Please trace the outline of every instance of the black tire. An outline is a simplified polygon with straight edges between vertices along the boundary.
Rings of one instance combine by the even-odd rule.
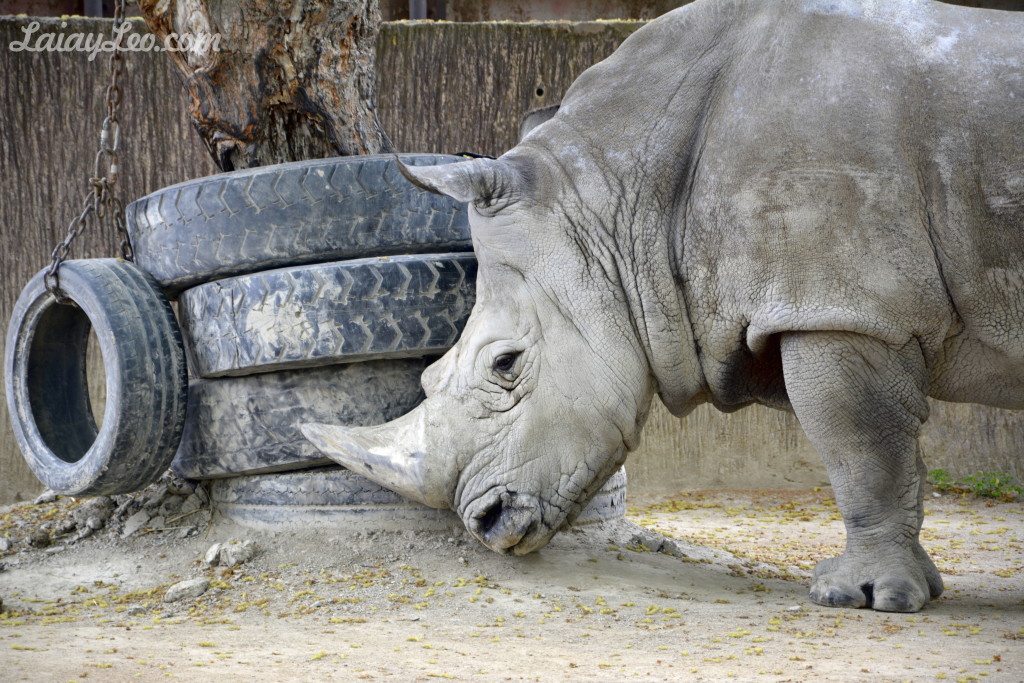
[[[465,207],[450,198],[421,191],[402,177],[391,155],[370,155],[295,162],[214,175],[174,185],[135,201],[126,208],[127,226],[139,265],[153,275],[170,297],[187,288],[215,279],[286,266],[403,253],[422,253],[472,250]],[[428,154],[399,155],[406,165],[428,165],[458,162],[460,157]]]
[[[39,271],[22,292],[13,310],[5,352],[6,394],[16,440],[33,472],[46,487],[60,494],[80,496],[118,494],[139,490],[156,480],[170,465],[180,440],[187,399],[186,365],[181,337],[170,305],[153,280],[136,266],[118,259],[67,261],[60,267],[60,288],[75,305],[61,305],[45,290],[44,271]],[[107,399],[102,425],[97,429],[91,408],[86,375],[86,350],[90,328],[95,331],[106,372]]]
[[[476,261],[474,255],[457,253],[385,257],[273,270],[220,280],[186,290],[179,300],[178,311],[194,375],[209,378],[376,359],[392,359],[441,354],[453,345],[464,326],[475,300]]]
[[[391,526],[398,529],[444,526],[454,528],[460,525],[458,517],[451,511],[428,508],[405,498],[341,467],[331,466],[318,469],[284,473],[247,476],[216,480],[211,484],[210,491],[213,507],[218,514],[233,522],[259,528],[274,528],[284,526],[306,526],[320,524],[357,524],[362,531],[382,526]]]
[[[424,398],[419,377],[430,361],[424,359],[379,361],[215,379],[197,379],[190,384],[188,410],[180,447],[172,465],[174,473],[189,479],[203,479],[306,468],[333,464],[299,432],[299,424],[310,422],[350,425],[374,425],[394,419],[411,410]]]
[[[626,510],[627,476],[625,468],[621,467],[606,482],[590,502],[583,510],[574,522],[574,526],[583,526],[623,518]]]
[[[443,524],[454,526],[462,525],[452,511],[432,509],[411,501],[351,471],[335,466],[299,472],[258,475],[217,480],[211,485],[211,498],[218,512],[232,521],[258,527],[320,523],[359,523],[361,529],[367,529],[369,523],[396,524],[402,527]],[[573,525],[582,526],[622,518],[625,512],[626,473],[622,468],[608,480]]]

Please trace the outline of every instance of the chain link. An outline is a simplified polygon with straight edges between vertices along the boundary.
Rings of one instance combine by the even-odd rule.
[[[99,147],[94,163],[93,175],[89,180],[89,190],[86,196],[81,213],[69,224],[65,239],[55,247],[51,255],[51,263],[44,277],[47,290],[61,303],[67,303],[68,299],[60,289],[59,270],[62,262],[70,256],[72,242],[91,224],[101,225],[105,222],[111,224],[120,239],[120,254],[125,261],[134,261],[134,254],[125,224],[123,204],[112,192],[118,180],[121,128],[118,112],[123,97],[119,83],[124,71],[124,61],[120,50],[115,47],[110,56],[110,83],[106,89],[106,115],[102,123]],[[120,35],[119,30],[125,19],[125,0],[114,0],[113,32],[115,37]]]

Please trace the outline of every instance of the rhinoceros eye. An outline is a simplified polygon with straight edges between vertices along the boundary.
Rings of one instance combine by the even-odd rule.
[[[501,375],[508,376],[513,373],[518,355],[517,353],[507,353],[500,355],[495,359],[493,367],[495,372]]]

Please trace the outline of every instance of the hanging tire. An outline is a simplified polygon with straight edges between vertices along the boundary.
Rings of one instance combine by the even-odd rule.
[[[402,177],[391,155],[368,155],[295,162],[225,173],[176,184],[135,201],[126,208],[126,222],[139,265],[152,274],[169,295],[210,280],[286,266],[352,259],[378,255],[472,250],[465,207],[450,198],[421,191]],[[404,154],[399,156],[406,165],[432,165],[461,161],[460,157],[428,154]]]
[[[441,354],[453,345],[465,324],[475,300],[476,261],[474,255],[457,253],[383,257],[267,271],[215,281],[186,290],[179,299],[178,311],[194,375],[207,378],[379,359],[407,358]]]
[[[13,310],[5,352],[5,390],[16,440],[33,472],[46,487],[60,494],[82,496],[126,493],[148,486],[167,469],[179,444],[186,406],[186,364],[180,335],[170,305],[151,278],[131,263],[113,259],[67,261],[60,268],[60,287],[74,305],[61,305],[45,290],[44,271],[39,271],[22,292]],[[90,329],[94,329],[106,371],[107,396],[102,424],[98,429],[92,413],[86,375],[86,350]]]
[[[448,510],[436,510],[411,501],[349,470],[334,466],[299,472],[258,475],[218,480],[211,484],[211,498],[219,514],[235,522],[258,527],[272,527],[294,525],[358,523],[363,531],[373,524],[405,529],[439,525],[462,526],[456,514]],[[599,491],[577,519],[573,526],[582,526],[621,518],[625,514],[625,469],[619,469]]]
[[[189,388],[188,409],[181,443],[172,465],[173,472],[184,478],[203,479],[306,468],[333,464],[299,432],[298,425],[310,421],[349,425],[372,425],[390,421],[413,409],[423,398],[419,376],[429,363],[426,359],[379,361],[224,378],[193,380]]]

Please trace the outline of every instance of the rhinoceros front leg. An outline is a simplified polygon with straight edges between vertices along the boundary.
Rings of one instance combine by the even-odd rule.
[[[912,612],[943,592],[942,579],[918,539],[923,517],[924,465],[919,453],[918,432],[929,411],[926,400],[927,372],[919,345],[914,340],[899,348],[870,337],[849,333],[810,332],[786,334],[781,341],[784,375],[789,399],[806,433],[823,458],[847,529],[847,547],[841,556],[823,561],[815,569],[810,595],[814,602],[828,606],[871,607],[881,611]]]

